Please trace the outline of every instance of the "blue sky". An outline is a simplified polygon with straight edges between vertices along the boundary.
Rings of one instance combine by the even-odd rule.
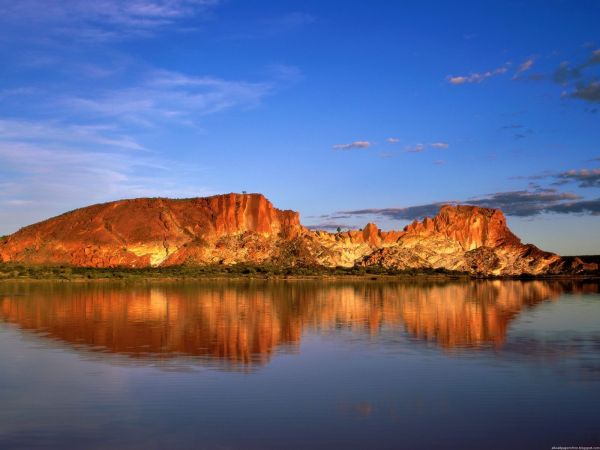
[[[238,1],[198,0],[54,0],[0,1],[0,235],[28,224],[91,203],[140,196],[186,197],[243,191],[264,193],[278,207],[299,210],[304,224],[322,227],[360,227],[372,220],[385,229],[401,228],[412,219],[433,214],[442,202],[458,202],[503,208],[511,226],[524,240],[563,254],[600,253],[600,5],[597,1],[431,2]]]

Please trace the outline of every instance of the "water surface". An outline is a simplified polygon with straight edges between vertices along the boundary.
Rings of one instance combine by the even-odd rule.
[[[546,448],[561,445],[600,445],[600,299],[598,284],[553,281],[365,282],[299,282],[223,281],[133,285],[46,283],[0,283],[0,448],[252,448]]]

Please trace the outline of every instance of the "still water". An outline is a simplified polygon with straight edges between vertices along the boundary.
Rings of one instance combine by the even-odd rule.
[[[388,448],[534,448],[546,449],[562,445],[600,445],[600,297],[598,284],[558,281],[380,282],[280,282],[226,281],[135,285],[44,283],[0,284],[0,448],[118,448],[281,449],[324,448],[363,449]]]

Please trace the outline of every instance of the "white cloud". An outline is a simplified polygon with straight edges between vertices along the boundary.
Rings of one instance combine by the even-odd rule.
[[[405,147],[405,151],[413,153],[417,153],[422,152],[424,151],[426,147],[425,144],[422,144],[421,143],[411,146],[407,146]]]
[[[0,185],[0,234],[14,232],[18,227],[79,207],[94,203],[122,198],[153,196],[189,197],[210,194],[209,190],[194,183],[200,170],[162,158],[150,153],[102,151],[89,150],[82,146],[69,146],[46,143],[34,143],[3,140],[0,144],[0,165],[7,173]]]
[[[447,149],[449,146],[449,144],[444,142],[437,142],[429,144],[430,147],[438,149]]]
[[[337,144],[333,145],[333,149],[338,150],[342,150],[363,149],[368,148],[372,145],[371,142],[367,141],[354,141],[354,142],[346,144]]]
[[[448,82],[454,85],[457,85],[473,83],[479,83],[485,80],[494,76],[503,74],[507,72],[508,70],[509,63],[505,64],[505,65],[494,70],[487,71],[482,73],[475,72],[470,74],[466,76],[448,76],[447,78]]]
[[[385,140],[389,143],[398,143],[400,140],[398,138],[392,137],[390,137]]]
[[[74,143],[123,149],[132,150],[144,150],[143,146],[132,137],[118,132],[113,126],[103,125],[82,125],[66,124],[56,121],[42,121],[10,120],[0,119],[0,141],[7,141],[36,142],[43,141],[47,142]]]
[[[159,29],[185,19],[208,13],[212,7],[218,4],[218,0],[98,0],[94,1],[82,0],[56,1],[36,0],[20,0],[16,2],[4,2],[0,6],[0,22],[8,22],[23,25],[35,24],[38,30],[44,30],[46,35],[61,35],[68,34],[89,41],[104,41],[129,37],[145,37],[150,36]]]
[[[228,80],[205,76],[192,76],[170,71],[153,71],[139,84],[130,87],[94,92],[84,95],[65,96],[57,99],[57,105],[68,110],[77,110],[92,117],[101,118],[114,117],[136,124],[149,126],[165,121],[173,121],[188,124],[192,124],[194,118],[238,107],[252,107],[258,105],[263,97],[274,91],[275,84],[267,82],[251,82]]]
[[[521,74],[526,71],[530,70],[534,63],[534,58],[529,58],[520,65],[515,73],[512,78],[513,80],[518,79]]]

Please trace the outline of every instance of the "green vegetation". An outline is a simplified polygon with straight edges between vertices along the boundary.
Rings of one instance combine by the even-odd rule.
[[[402,270],[387,269],[382,267],[359,267],[345,268],[341,267],[329,268],[314,266],[292,266],[239,264],[230,266],[220,265],[192,266],[176,266],[152,268],[127,268],[123,267],[109,268],[93,268],[62,266],[46,266],[5,263],[0,263],[0,280],[123,280],[220,278],[224,277],[231,278],[243,277],[254,278],[323,277],[352,276],[364,277],[391,276],[419,276],[423,275],[438,276],[465,276],[461,273],[442,269]]]

